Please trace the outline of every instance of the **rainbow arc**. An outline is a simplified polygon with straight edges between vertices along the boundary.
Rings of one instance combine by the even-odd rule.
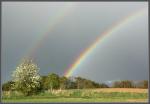
[[[94,43],[90,45],[87,49],[84,49],[86,50],[79,55],[79,56],[71,66],[72,67],[70,67],[64,72],[64,76],[69,77],[75,72],[73,71],[76,71],[79,66],[84,62],[84,59],[85,61],[87,57],[91,55],[89,54],[92,54],[98,45],[102,44],[105,39],[107,39],[112,34],[116,32],[127,25],[128,24],[132,21],[136,19],[137,19],[143,15],[148,8],[143,8],[127,16],[116,23],[112,25],[112,27],[105,31],[101,34],[100,35],[95,41]]]

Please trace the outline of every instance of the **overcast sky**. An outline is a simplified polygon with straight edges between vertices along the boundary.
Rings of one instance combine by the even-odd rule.
[[[62,76],[65,71],[83,51],[93,43],[101,34],[103,32],[128,15],[140,10],[140,9],[144,7],[148,7],[148,2],[69,2],[6,2],[2,2],[2,61],[1,65],[2,75],[2,82],[4,82],[11,79],[11,74],[15,69],[19,63],[22,58],[26,56],[30,56],[34,57],[37,64],[40,69],[40,75],[46,75],[50,72],[54,72]],[[148,11],[149,10],[145,9],[146,12],[140,17],[136,18],[123,27],[119,30],[109,36],[109,38],[105,39],[103,43],[98,44],[98,46],[86,60],[78,67],[73,76],[81,76],[99,82],[103,82],[113,80],[139,80],[148,79],[149,66],[148,57]],[[33,55],[29,54],[33,52]]]

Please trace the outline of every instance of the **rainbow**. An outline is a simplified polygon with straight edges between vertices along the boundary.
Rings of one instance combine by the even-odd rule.
[[[53,20],[52,18],[49,24],[50,24],[48,27],[47,31],[40,36],[38,36],[38,38],[30,47],[27,51],[27,53],[26,51],[23,59],[26,58],[33,58],[34,60],[34,56],[38,49],[47,38],[49,36],[49,32],[53,30],[67,15],[72,11],[73,11],[74,7],[76,7],[76,3],[74,2],[65,2],[67,3],[63,3],[66,5],[62,5],[64,6],[59,10],[57,14],[53,16]]]
[[[139,10],[131,14],[130,14],[116,23],[110,28],[106,31],[103,32],[95,41],[95,42],[86,49],[84,50],[86,51],[82,52],[72,65],[66,70],[65,69],[64,76],[66,77],[70,77],[74,72],[82,63],[90,54],[92,54],[98,45],[100,44],[112,34],[116,32],[128,24],[135,19],[136,19],[144,14],[146,10],[148,10],[147,8],[143,8]]]

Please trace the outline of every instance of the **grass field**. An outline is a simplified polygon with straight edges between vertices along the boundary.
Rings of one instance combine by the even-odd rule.
[[[106,88],[102,89],[93,89],[71,90],[56,90],[52,92],[46,91],[37,95],[25,97],[22,95],[18,93],[14,92],[10,94],[10,92],[8,95],[8,92],[3,92],[2,101],[3,102],[148,102],[148,89],[144,89],[126,88]]]

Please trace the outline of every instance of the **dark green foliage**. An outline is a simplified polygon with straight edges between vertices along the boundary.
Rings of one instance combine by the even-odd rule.
[[[92,80],[94,88],[101,88],[100,84],[101,85],[102,84],[97,83],[93,81]]]
[[[80,89],[95,88],[108,88],[109,86],[103,83],[100,84],[90,80],[80,77],[75,77],[75,78],[73,77],[67,78],[63,76],[61,77],[60,77],[56,74],[52,73],[47,76],[42,76],[41,79],[42,77],[41,82],[42,82],[41,86],[42,84],[42,89],[45,90],[52,89],[50,90],[55,89],[59,89],[57,88],[64,89]]]
[[[48,90],[48,86],[49,82],[48,80],[48,76],[41,76],[41,84],[42,90]]]
[[[76,77],[75,80],[76,78],[77,89],[82,89],[83,87],[83,79],[80,77]]]
[[[59,78],[60,85],[60,89],[66,89],[67,88],[67,84],[68,80],[65,76]]]
[[[84,78],[78,77],[74,78],[77,80],[75,81],[77,85],[77,88],[80,89],[93,88],[100,88],[100,85],[99,84],[95,82]],[[104,86],[103,85],[103,87],[104,87]]]
[[[76,82],[72,81],[73,80],[68,79],[66,85],[66,89],[77,89],[77,85]]]
[[[59,76],[58,75],[54,73],[50,73],[48,76],[48,88],[50,88],[52,92],[53,89],[58,89],[60,87],[60,83]]]
[[[102,84],[99,84],[99,88],[108,88],[110,87],[106,84],[104,83],[100,83]]]
[[[40,86],[38,87],[30,87],[29,89],[25,83],[21,83],[18,85],[22,85],[20,87],[18,86],[15,90],[22,92],[25,96],[28,96],[36,94],[40,92],[41,90]],[[33,84],[31,83],[30,83],[31,85]],[[16,83],[15,82],[15,84],[16,84]]]
[[[13,81],[9,81],[5,83],[2,85],[2,91],[8,91],[12,90],[12,89],[14,82]]]

